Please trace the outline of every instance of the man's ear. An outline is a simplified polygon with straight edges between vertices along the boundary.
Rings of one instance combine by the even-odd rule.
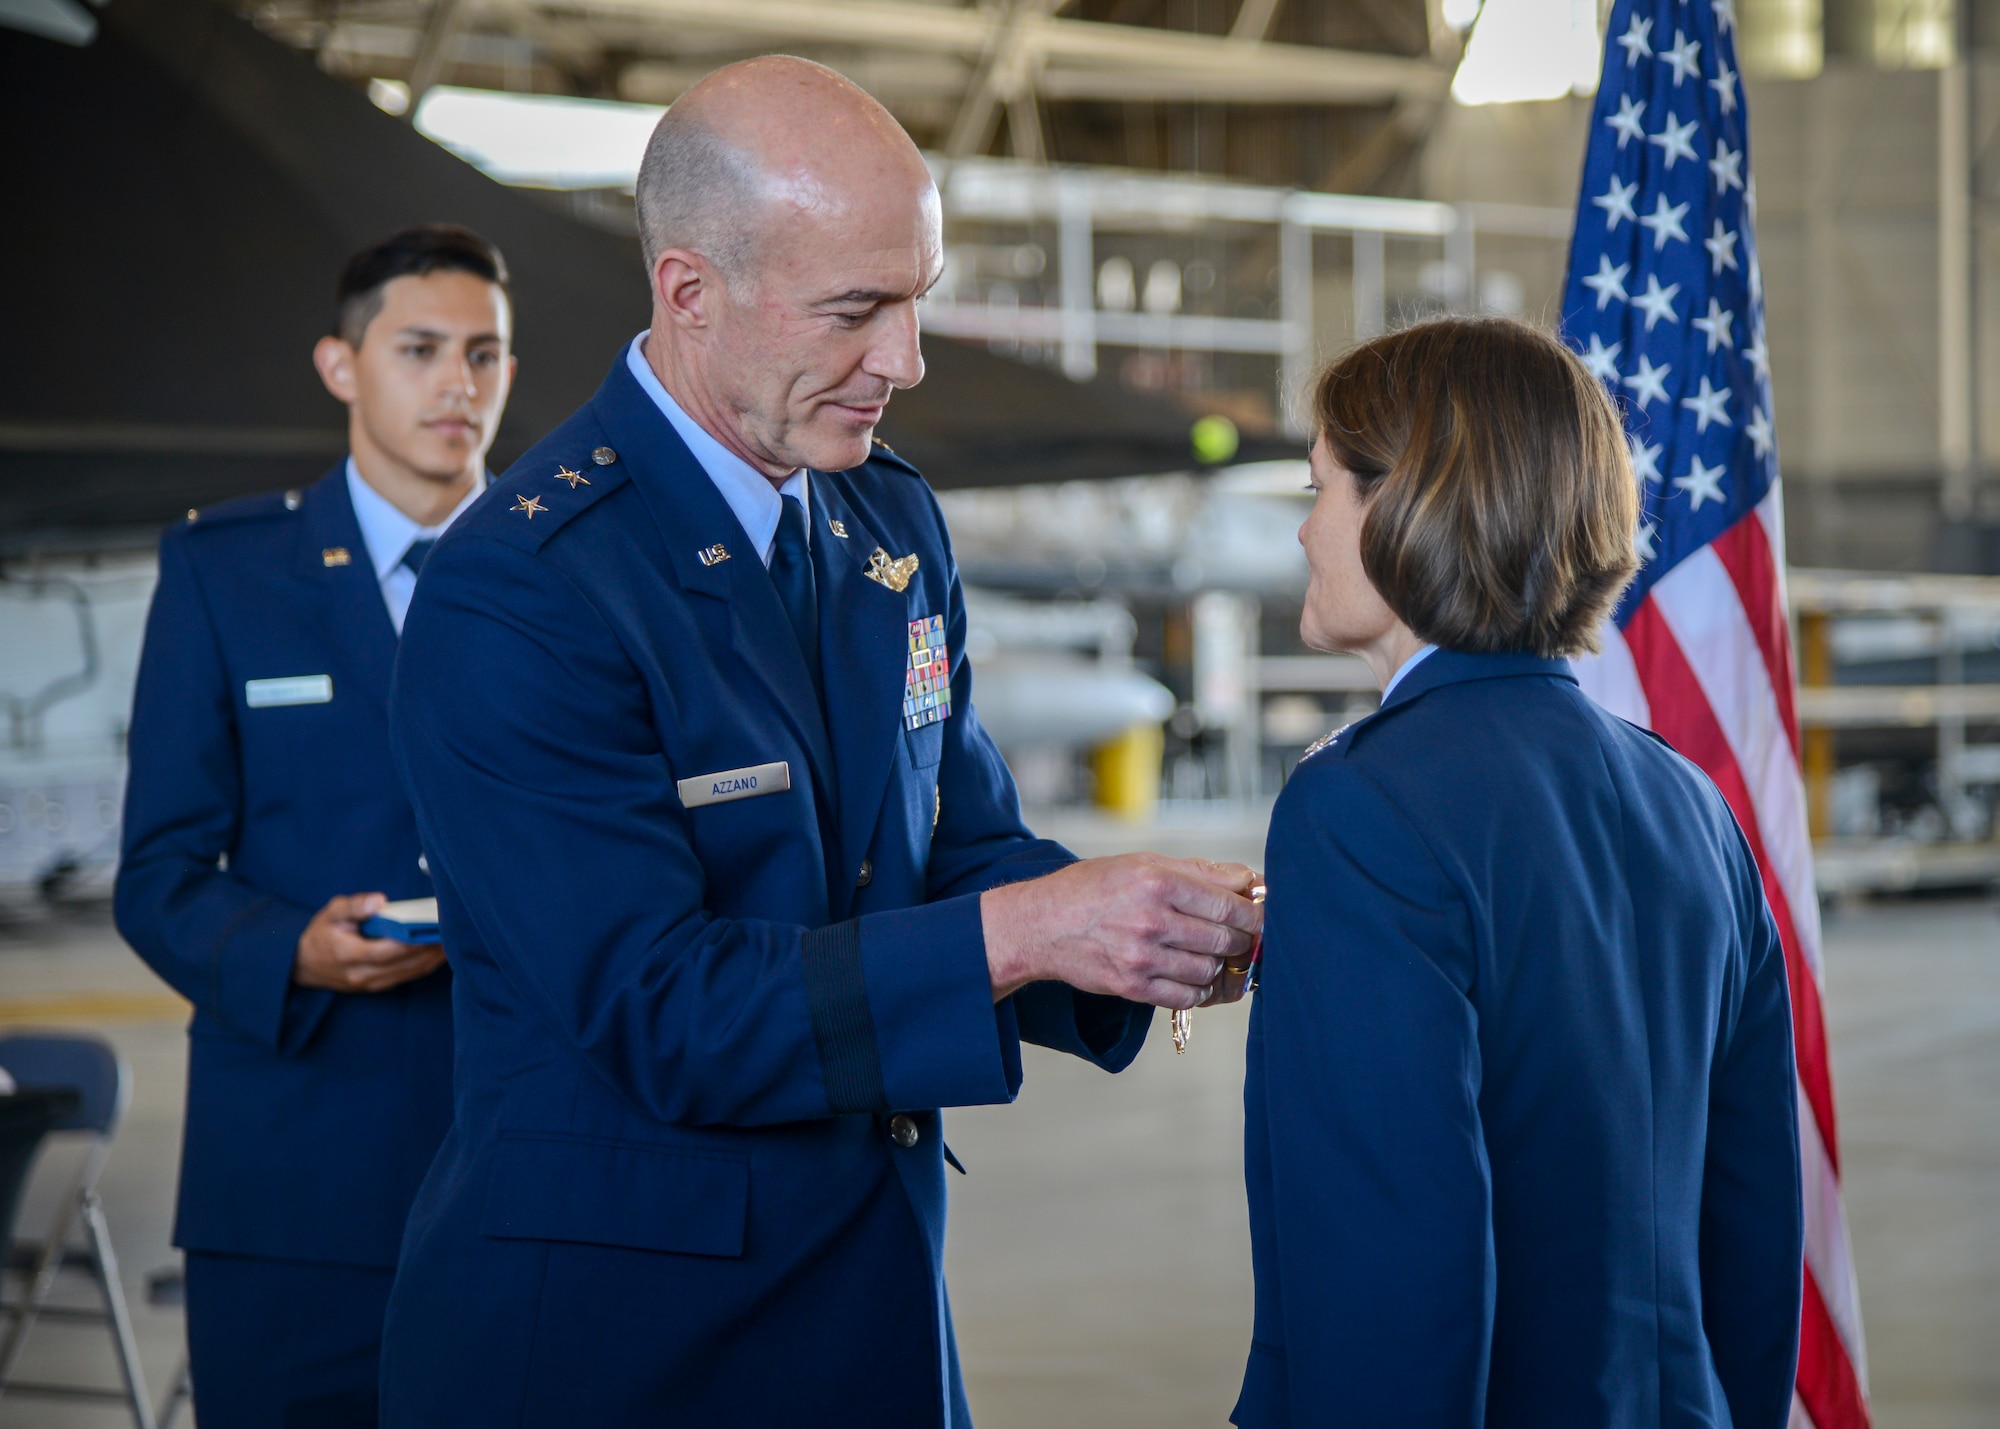
[[[659,255],[653,269],[654,302],[674,325],[684,331],[697,331],[709,327],[712,315],[709,310],[717,277],[703,258],[687,250],[669,249]]]
[[[319,338],[313,350],[313,363],[324,385],[331,395],[344,404],[351,405],[358,399],[358,384],[356,368],[357,355],[352,345],[335,335]]]

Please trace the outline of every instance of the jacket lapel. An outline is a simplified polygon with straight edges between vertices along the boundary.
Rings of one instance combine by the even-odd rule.
[[[810,674],[775,588],[743,528],[702,467],[627,370],[622,354],[595,402],[600,420],[660,531],[679,584],[686,591],[722,602],[729,610],[732,649],[772,695],[786,721],[807,752],[823,809],[836,808],[834,762]],[[728,559],[702,558],[718,544],[728,553]]]
[[[835,763],[842,792],[840,836],[843,864],[834,892],[835,903],[851,902],[856,872],[870,841],[887,788],[889,769],[900,733],[912,603],[909,594],[892,590],[864,574],[870,556],[881,541],[855,517],[831,477],[814,472],[812,482],[814,564],[819,596],[822,666]],[[830,523],[838,521],[847,533],[846,539],[833,534]],[[846,917],[845,906],[833,916]]]
[[[297,558],[300,576],[319,601],[318,619],[328,647],[342,656],[340,676],[350,676],[377,706],[386,708],[397,648],[397,637],[347,490],[344,462],[304,493],[300,548]]]

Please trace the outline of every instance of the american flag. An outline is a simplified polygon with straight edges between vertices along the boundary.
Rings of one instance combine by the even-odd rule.
[[[1786,955],[1794,1016],[1806,1230],[1803,1325],[1791,1424],[1819,1429],[1856,1429],[1869,1423],[1861,1320],[1840,1184],[1835,1113],[1823,1019],[1821,943],[1794,703],[1794,676],[1784,593],[1783,526],[1744,94],[1736,67],[1734,0],[1616,0],[1610,18],[1563,306],[1563,333],[1621,405],[1641,499],[1640,572],[1605,632],[1603,655],[1578,663],[1585,689],[1614,712],[1657,731],[1710,774],[1736,814],[1757,859]]]

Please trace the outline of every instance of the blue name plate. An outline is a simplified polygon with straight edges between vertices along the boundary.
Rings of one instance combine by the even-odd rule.
[[[790,788],[788,762],[778,761],[770,763],[717,772],[677,781],[677,789],[684,806],[690,808],[786,791]]]

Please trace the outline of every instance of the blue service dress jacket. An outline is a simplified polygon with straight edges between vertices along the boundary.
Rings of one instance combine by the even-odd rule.
[[[1609,1429],[1651,1425],[1783,1429],[1791,1400],[1802,1288],[1802,1222],[1789,999],[1782,952],[1746,842],[1713,784],[1655,737],[1609,715],[1580,692],[1563,661],[1438,651],[1408,673],[1381,709],[1302,762],[1278,801],[1269,838],[1266,947],[1248,1047],[1246,1157],[1256,1284],[1255,1339],[1234,1421],[1245,1429],[1336,1425]]]
[[[116,919],[122,935],[157,972],[193,1003],[188,1099],[174,1244],[196,1251],[381,1267],[394,1266],[409,1205],[449,1123],[452,1038],[448,969],[377,995],[300,988],[291,982],[298,936],[332,896],[381,890],[391,899],[431,896],[412,811],[391,763],[386,709],[398,642],[348,496],[343,466],[304,491],[247,498],[202,511],[165,533],[135,694]]]
[[[458,1049],[455,1122],[413,1211],[384,1339],[384,1424],[962,1426],[968,1420],[942,1278],[946,1159],[938,1107],[1009,1101],[1019,1087],[1021,1038],[1122,1068],[1138,1053],[1151,1010],[1042,983],[995,1005],[983,949],[978,892],[1060,867],[1072,856],[1022,827],[1011,777],[971,706],[961,591],[941,514],[923,479],[880,446],[861,468],[810,477],[811,548],[820,620],[825,715],[773,582],[724,499],[620,358],[595,397],[513,467],[433,550],[408,617],[392,706],[393,738],[430,855],[454,962]]]

